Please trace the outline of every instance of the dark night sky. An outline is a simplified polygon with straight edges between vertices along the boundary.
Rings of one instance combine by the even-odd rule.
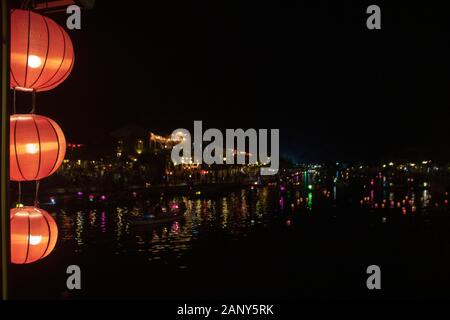
[[[204,120],[204,127],[233,128],[281,128],[282,151],[301,160],[331,160],[386,159],[390,157],[449,157],[448,143],[450,128],[446,110],[450,104],[450,19],[441,3],[416,5],[406,2],[306,1],[246,5],[227,1],[196,1],[194,5],[181,1],[126,1],[120,6],[110,1],[98,1],[95,10],[83,12],[82,31],[70,31],[76,52],[75,67],[69,79],[55,90],[38,95],[38,112],[52,117],[62,125],[70,142],[92,143],[122,125],[135,123],[157,132],[169,132],[178,127],[191,128],[193,120]],[[366,27],[366,7],[374,2],[382,8],[382,31],[369,31]],[[62,22],[65,14],[53,17]]]

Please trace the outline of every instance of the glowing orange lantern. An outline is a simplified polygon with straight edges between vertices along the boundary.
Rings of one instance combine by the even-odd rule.
[[[11,262],[17,264],[25,264],[34,262],[47,256],[54,248],[56,244],[58,235],[58,230],[55,220],[45,211],[35,207],[12,208],[10,214],[11,238]]]
[[[40,180],[54,173],[59,167],[64,159],[66,148],[66,141],[63,133],[60,127],[52,120],[43,116],[31,114],[16,114],[11,116],[10,123],[10,179],[16,181],[23,181]]]
[[[66,31],[54,21],[48,18],[33,12],[25,10],[11,10],[11,67],[10,78],[11,88],[15,88],[22,91],[46,91],[54,88],[64,81],[68,76],[72,69],[74,61],[74,52],[72,43],[70,38]]]

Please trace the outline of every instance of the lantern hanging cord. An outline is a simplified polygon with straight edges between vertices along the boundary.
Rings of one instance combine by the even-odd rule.
[[[16,87],[14,87],[13,90],[13,114],[16,114]]]
[[[39,207],[38,195],[40,183],[40,180],[37,180],[36,183],[36,187],[35,198],[34,205],[35,207]]]
[[[28,10],[33,9],[36,7],[36,3],[35,0],[24,0],[21,5],[21,9]]]
[[[32,108],[30,112],[31,114],[35,114],[36,110],[36,92],[34,89],[32,92]]]
[[[18,185],[18,205],[21,205],[21,198],[22,192],[21,187],[21,183],[19,180]]]

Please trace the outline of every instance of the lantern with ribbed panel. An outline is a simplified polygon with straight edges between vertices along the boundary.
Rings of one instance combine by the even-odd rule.
[[[35,207],[12,208],[10,214],[11,240],[11,262],[17,264],[25,264],[34,262],[47,256],[54,248],[56,244],[58,235],[58,229],[55,221],[46,211]]]
[[[74,49],[70,38],[66,31],[54,21],[49,18],[28,10],[20,10],[16,9],[11,11],[11,56],[10,87],[18,90],[25,91],[33,91],[37,92],[50,90],[56,87],[66,79],[72,70],[74,61]]]
[[[16,114],[11,116],[10,125],[10,178],[14,181],[25,181],[40,180],[54,173],[60,166],[64,158],[66,150],[66,141],[63,132],[56,122],[47,117],[33,114]]]

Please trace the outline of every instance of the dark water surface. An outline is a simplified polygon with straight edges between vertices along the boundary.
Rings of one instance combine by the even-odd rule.
[[[44,206],[56,219],[59,229],[59,236],[56,248],[48,257],[34,264],[14,266],[12,272],[12,297],[17,298],[149,298],[155,299],[176,298],[182,299],[266,298],[288,299],[301,298],[391,298],[450,297],[450,216],[448,205],[448,194],[444,189],[419,186],[411,188],[373,186],[369,183],[351,186],[340,185],[327,187],[292,183],[285,186],[276,185],[248,187],[213,196],[173,197],[178,201],[184,201],[188,208],[184,220],[158,225],[134,226],[129,218],[140,213],[144,195],[121,206],[86,206],[82,209],[59,206]],[[382,290],[374,293],[366,289],[366,268],[373,264],[380,265],[382,272]],[[69,292],[66,288],[66,267],[74,264],[80,266],[82,273],[82,290]]]

